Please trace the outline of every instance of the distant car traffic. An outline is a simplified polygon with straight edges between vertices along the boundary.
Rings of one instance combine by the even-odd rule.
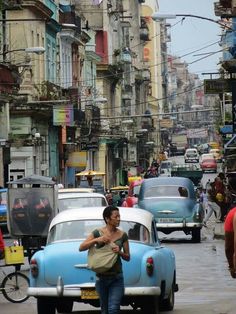
[[[171,175],[171,170],[173,163],[173,161],[171,160],[165,160],[167,161],[162,161],[160,164],[158,171],[159,176],[170,177]]]
[[[106,197],[103,194],[99,193],[91,192],[93,193],[87,192],[63,192],[63,190],[59,190],[58,193],[58,211],[60,212],[65,210],[84,207],[88,207],[93,206],[91,207],[98,206],[106,206],[108,205]]]
[[[212,159],[213,158],[214,159],[215,158],[213,154],[214,153],[205,153],[207,154],[202,154],[200,160],[201,161],[203,161],[205,159]]]
[[[188,148],[190,149],[186,149],[186,151],[184,155],[184,157],[185,163],[192,162],[199,162],[199,154],[196,148]]]
[[[207,171],[211,171],[216,173],[217,171],[217,163],[215,159],[216,158],[206,158],[208,159],[204,159],[200,162],[200,166],[202,170],[202,171],[206,172]]]
[[[0,189],[0,226],[4,232],[7,228],[7,189]]]
[[[168,234],[172,232],[181,230],[186,234],[191,234],[194,242],[201,242],[201,230],[203,223],[204,213],[202,204],[198,202],[195,192],[194,185],[190,179],[181,177],[156,177],[158,178],[147,179],[142,183],[137,206],[151,212],[155,218],[157,230],[161,231],[166,234]]]
[[[53,220],[50,225],[47,243],[44,249],[34,253],[30,263],[30,286],[28,290],[29,295],[37,298],[37,314],[55,314],[55,309],[59,313],[71,313],[74,302],[85,303],[99,308],[99,300],[95,290],[96,274],[89,269],[87,263],[87,251],[79,252],[80,243],[94,230],[104,226],[102,215],[104,207],[91,207],[84,209],[79,208],[59,213]],[[179,289],[176,280],[176,268],[174,251],[160,244],[152,215],[148,212],[137,208],[120,208],[121,221],[119,227],[128,234],[131,256],[131,261],[122,263],[123,267],[125,291],[122,306],[132,306],[135,310],[140,307],[143,313],[159,314],[159,307],[166,311],[174,310],[175,292]]]

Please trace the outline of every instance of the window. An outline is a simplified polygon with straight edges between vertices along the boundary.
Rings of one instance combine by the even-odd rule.
[[[185,187],[179,186],[154,186],[152,187],[151,187],[147,190],[145,192],[144,198],[161,197],[188,197],[189,194],[187,189]]]
[[[64,222],[58,224],[53,227],[50,231],[48,238],[48,244],[58,241],[62,241],[76,239],[85,239],[93,230],[102,228],[104,226],[104,222],[101,218],[101,220],[80,220]],[[128,234],[130,240],[138,241],[144,243],[150,243],[150,235],[148,229],[143,225],[135,222],[121,221],[120,225],[120,229]]]

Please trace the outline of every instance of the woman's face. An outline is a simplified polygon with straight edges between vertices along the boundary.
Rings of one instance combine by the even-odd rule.
[[[114,210],[113,212],[112,210],[112,216],[111,214],[110,218],[107,219],[108,223],[116,227],[119,226],[120,222],[120,214],[118,210]]]

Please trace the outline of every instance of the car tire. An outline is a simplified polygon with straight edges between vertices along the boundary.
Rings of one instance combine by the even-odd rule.
[[[192,232],[192,241],[195,243],[200,243],[201,241],[201,229],[199,228],[195,228],[197,229],[193,229]]]
[[[56,308],[54,300],[53,300],[49,298],[37,298],[37,314],[46,314],[44,313],[51,314],[55,314],[56,312]]]
[[[58,302],[57,302],[56,306],[58,314],[59,313],[71,313],[73,308],[73,301],[62,299]]]
[[[175,291],[174,287],[175,285],[174,281],[173,281],[170,292],[167,299],[163,299],[160,304],[160,310],[163,311],[172,311],[174,309],[175,299]]]
[[[151,296],[153,297],[150,297],[145,300],[145,304],[141,307],[141,312],[144,314],[148,313],[149,314],[159,314],[159,297],[155,296]]]

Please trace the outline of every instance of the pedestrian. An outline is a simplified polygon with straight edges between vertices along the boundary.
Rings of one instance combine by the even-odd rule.
[[[107,200],[108,204],[108,205],[112,205],[113,201],[112,198],[112,194],[110,190],[108,189],[106,189],[105,196]]]
[[[124,294],[124,281],[122,269],[122,264],[121,259],[128,261],[130,260],[129,244],[128,239],[128,235],[120,229],[118,228],[120,223],[120,217],[119,208],[112,206],[107,206],[103,212],[103,218],[105,222],[105,226],[100,229],[96,229],[89,235],[85,241],[81,243],[79,250],[82,251],[88,250],[90,248],[95,245],[101,245],[109,243],[113,243],[113,251],[118,253],[118,257],[116,263],[111,269],[106,272],[101,274],[97,274],[96,278],[96,290],[100,298],[101,314],[116,314],[120,313],[120,306],[122,298]]]
[[[210,188],[208,188],[206,192],[207,192],[207,196],[208,210],[207,215],[206,215],[204,220],[203,223],[204,226],[207,227],[207,222],[212,215],[214,213],[216,217],[218,223],[219,222],[220,222],[221,213],[220,208],[216,202],[216,197],[214,185],[214,182],[211,182],[210,184]]]
[[[207,191],[210,187],[210,184],[211,182],[209,178],[207,182],[206,183],[205,188]]]
[[[201,202],[205,213],[206,216],[208,209],[208,201],[207,196],[206,189],[205,189],[201,187],[200,187],[198,191],[199,198],[200,204]]]
[[[232,278],[236,278],[236,236],[235,238],[236,230],[236,207],[235,207],[230,210],[226,216],[224,224],[225,240],[225,253],[228,263],[230,273],[232,277]]]
[[[215,187],[216,198],[216,202],[220,208],[221,212],[220,220],[223,222],[225,218],[226,214],[228,210],[228,205],[226,201],[226,191],[225,176],[223,172],[222,172],[218,174],[218,175],[215,179],[214,183]]]
[[[0,227],[0,259],[4,259],[5,254],[4,253],[5,244],[4,241],[1,229]]]

